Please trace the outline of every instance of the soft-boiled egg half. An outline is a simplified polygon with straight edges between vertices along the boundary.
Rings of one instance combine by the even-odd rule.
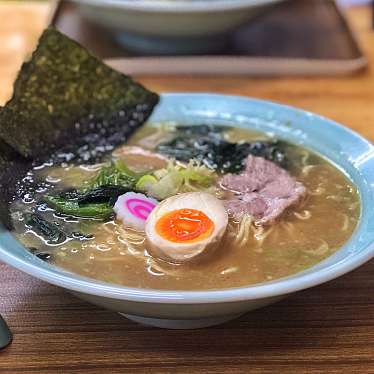
[[[228,215],[221,201],[211,194],[203,192],[192,192],[174,196],[164,200],[150,213],[146,222],[145,229],[150,253],[154,256],[170,262],[179,263],[187,262],[204,253],[214,250],[225,232],[228,222]]]

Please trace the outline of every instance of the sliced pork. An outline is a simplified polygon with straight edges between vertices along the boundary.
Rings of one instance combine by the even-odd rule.
[[[224,201],[225,206],[228,211],[235,219],[239,219],[245,214],[249,214],[255,218],[258,223],[265,224],[271,223],[279,217],[283,213],[285,209],[299,201],[306,194],[306,190],[302,183],[297,181],[285,170],[281,168],[274,163],[263,158],[249,155],[246,160],[246,167],[242,173],[237,175],[232,174],[228,174],[221,178],[220,185],[225,189],[235,193],[234,197]]]

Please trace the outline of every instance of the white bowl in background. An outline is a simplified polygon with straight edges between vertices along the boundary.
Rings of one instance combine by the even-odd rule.
[[[138,0],[74,0],[79,6],[80,11],[84,16],[100,25],[113,30],[117,40],[128,49],[137,52],[148,54],[183,54],[213,52],[221,49],[227,41],[226,35],[256,15],[266,7],[285,0]]]

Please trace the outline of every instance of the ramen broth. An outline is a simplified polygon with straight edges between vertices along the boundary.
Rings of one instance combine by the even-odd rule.
[[[77,219],[70,217],[59,217],[51,210],[46,210],[44,214],[59,225],[68,229],[90,234],[87,238],[80,240],[68,240],[61,244],[50,246],[44,241],[42,237],[24,224],[22,213],[35,205],[35,201],[15,201],[12,208],[16,236],[27,248],[36,248],[39,253],[49,253],[51,263],[71,272],[103,281],[131,287],[162,289],[188,290],[218,289],[249,285],[285,277],[309,268],[334,253],[349,239],[357,224],[360,208],[358,192],[346,176],[328,161],[302,147],[289,145],[287,152],[290,164],[288,169],[291,175],[304,184],[307,190],[307,197],[298,204],[290,207],[275,224],[264,226],[255,226],[247,215],[240,223],[231,218],[224,236],[215,252],[190,263],[174,264],[152,257],[147,250],[147,242],[144,232],[124,227],[121,221],[112,220],[105,222],[89,219]],[[81,166],[62,165],[58,166],[46,164],[34,169],[30,175],[46,180],[57,188],[77,187],[97,172],[101,165]],[[147,125],[138,131],[127,143],[150,150],[170,136],[169,127]],[[265,139],[265,135],[246,130],[233,128],[227,132],[226,138],[233,142]],[[146,169],[147,165],[140,165],[136,157],[129,161],[129,167]],[[217,188],[215,192],[220,199],[225,193]]]

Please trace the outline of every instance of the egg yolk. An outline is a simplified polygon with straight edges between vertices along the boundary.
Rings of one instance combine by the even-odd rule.
[[[156,224],[156,232],[163,238],[172,242],[181,243],[188,243],[200,241],[210,236],[214,228],[214,223],[206,214],[201,211],[193,209],[179,209],[170,212],[161,217]]]

